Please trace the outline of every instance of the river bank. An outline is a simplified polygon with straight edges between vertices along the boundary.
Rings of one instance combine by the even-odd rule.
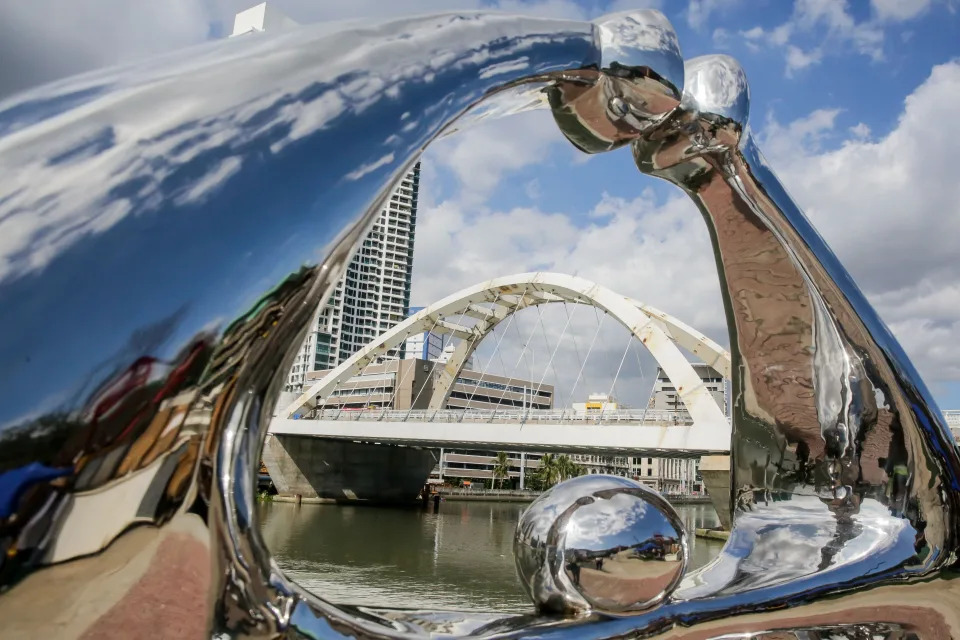
[[[441,489],[439,492],[443,499],[447,501],[503,502],[533,502],[542,492],[511,490],[481,489]],[[709,496],[703,495],[690,495],[672,496],[668,495],[664,496],[671,504],[678,505],[711,504]]]

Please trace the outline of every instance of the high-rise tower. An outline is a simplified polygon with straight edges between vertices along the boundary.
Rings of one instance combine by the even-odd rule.
[[[321,308],[292,366],[285,390],[301,392],[306,372],[334,368],[369,342],[405,319],[409,311],[420,167],[418,162],[400,181],[356,254],[350,262],[327,303]],[[387,355],[392,358],[401,357],[402,349],[395,349]]]

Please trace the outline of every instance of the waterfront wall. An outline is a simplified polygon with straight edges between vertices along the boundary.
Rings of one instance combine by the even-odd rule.
[[[414,500],[437,462],[438,452],[431,449],[330,440],[308,436],[268,434],[264,444],[262,458],[281,498],[293,499],[300,495],[305,502],[409,502]]]
[[[442,489],[438,490],[445,500],[456,501],[485,501],[508,502],[531,502],[539,496],[542,492],[529,491],[486,489]],[[665,495],[664,497],[672,504],[678,505],[685,504],[708,504],[712,502],[710,497],[703,495],[699,496],[693,495]]]

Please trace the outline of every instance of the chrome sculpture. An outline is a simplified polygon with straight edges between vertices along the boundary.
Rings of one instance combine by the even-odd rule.
[[[10,636],[217,637],[401,637],[425,635],[607,637],[957,637],[958,452],[936,405],[902,350],[765,163],[748,129],[748,84],[737,62],[723,55],[683,61],[671,24],[656,11],[638,11],[581,23],[479,13],[450,14],[366,25],[319,26],[220,42],[160,59],[68,79],[0,102],[0,632]],[[254,468],[281,379],[307,324],[398,177],[433,139],[477,120],[548,107],[563,135],[591,154],[630,144],[639,170],[678,184],[702,209],[717,257],[733,355],[732,534],[720,557],[638,612],[619,613],[595,597],[574,616],[507,616],[336,606],[306,592],[284,577],[272,562],[253,521]]]
[[[633,480],[617,476],[589,475],[567,480],[543,493],[525,511],[518,524],[514,547],[518,575],[538,610],[545,613],[578,614],[593,611],[620,613],[648,609],[662,602],[680,582],[686,567],[687,555],[686,534],[679,517],[670,504],[656,492]]]

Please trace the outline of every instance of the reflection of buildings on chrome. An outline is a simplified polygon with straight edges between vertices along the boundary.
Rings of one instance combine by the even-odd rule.
[[[218,342],[213,332],[199,334],[178,354],[166,362],[144,355],[110,376],[89,394],[81,410],[64,416],[52,415],[3,432],[0,450],[21,453],[31,438],[30,430],[38,424],[49,424],[52,435],[34,457],[42,462],[8,471],[4,480],[13,485],[14,511],[0,513],[0,542],[5,552],[0,560],[0,582],[29,567],[52,564],[98,552],[134,525],[167,523],[186,501],[199,497],[195,482],[197,474],[210,472],[217,433],[209,426],[217,424],[235,383],[236,370],[245,359],[255,357],[260,343],[274,330],[285,306],[299,299],[315,270],[305,269],[286,278],[224,329]],[[166,330],[146,326],[143,334],[164,334]]]

